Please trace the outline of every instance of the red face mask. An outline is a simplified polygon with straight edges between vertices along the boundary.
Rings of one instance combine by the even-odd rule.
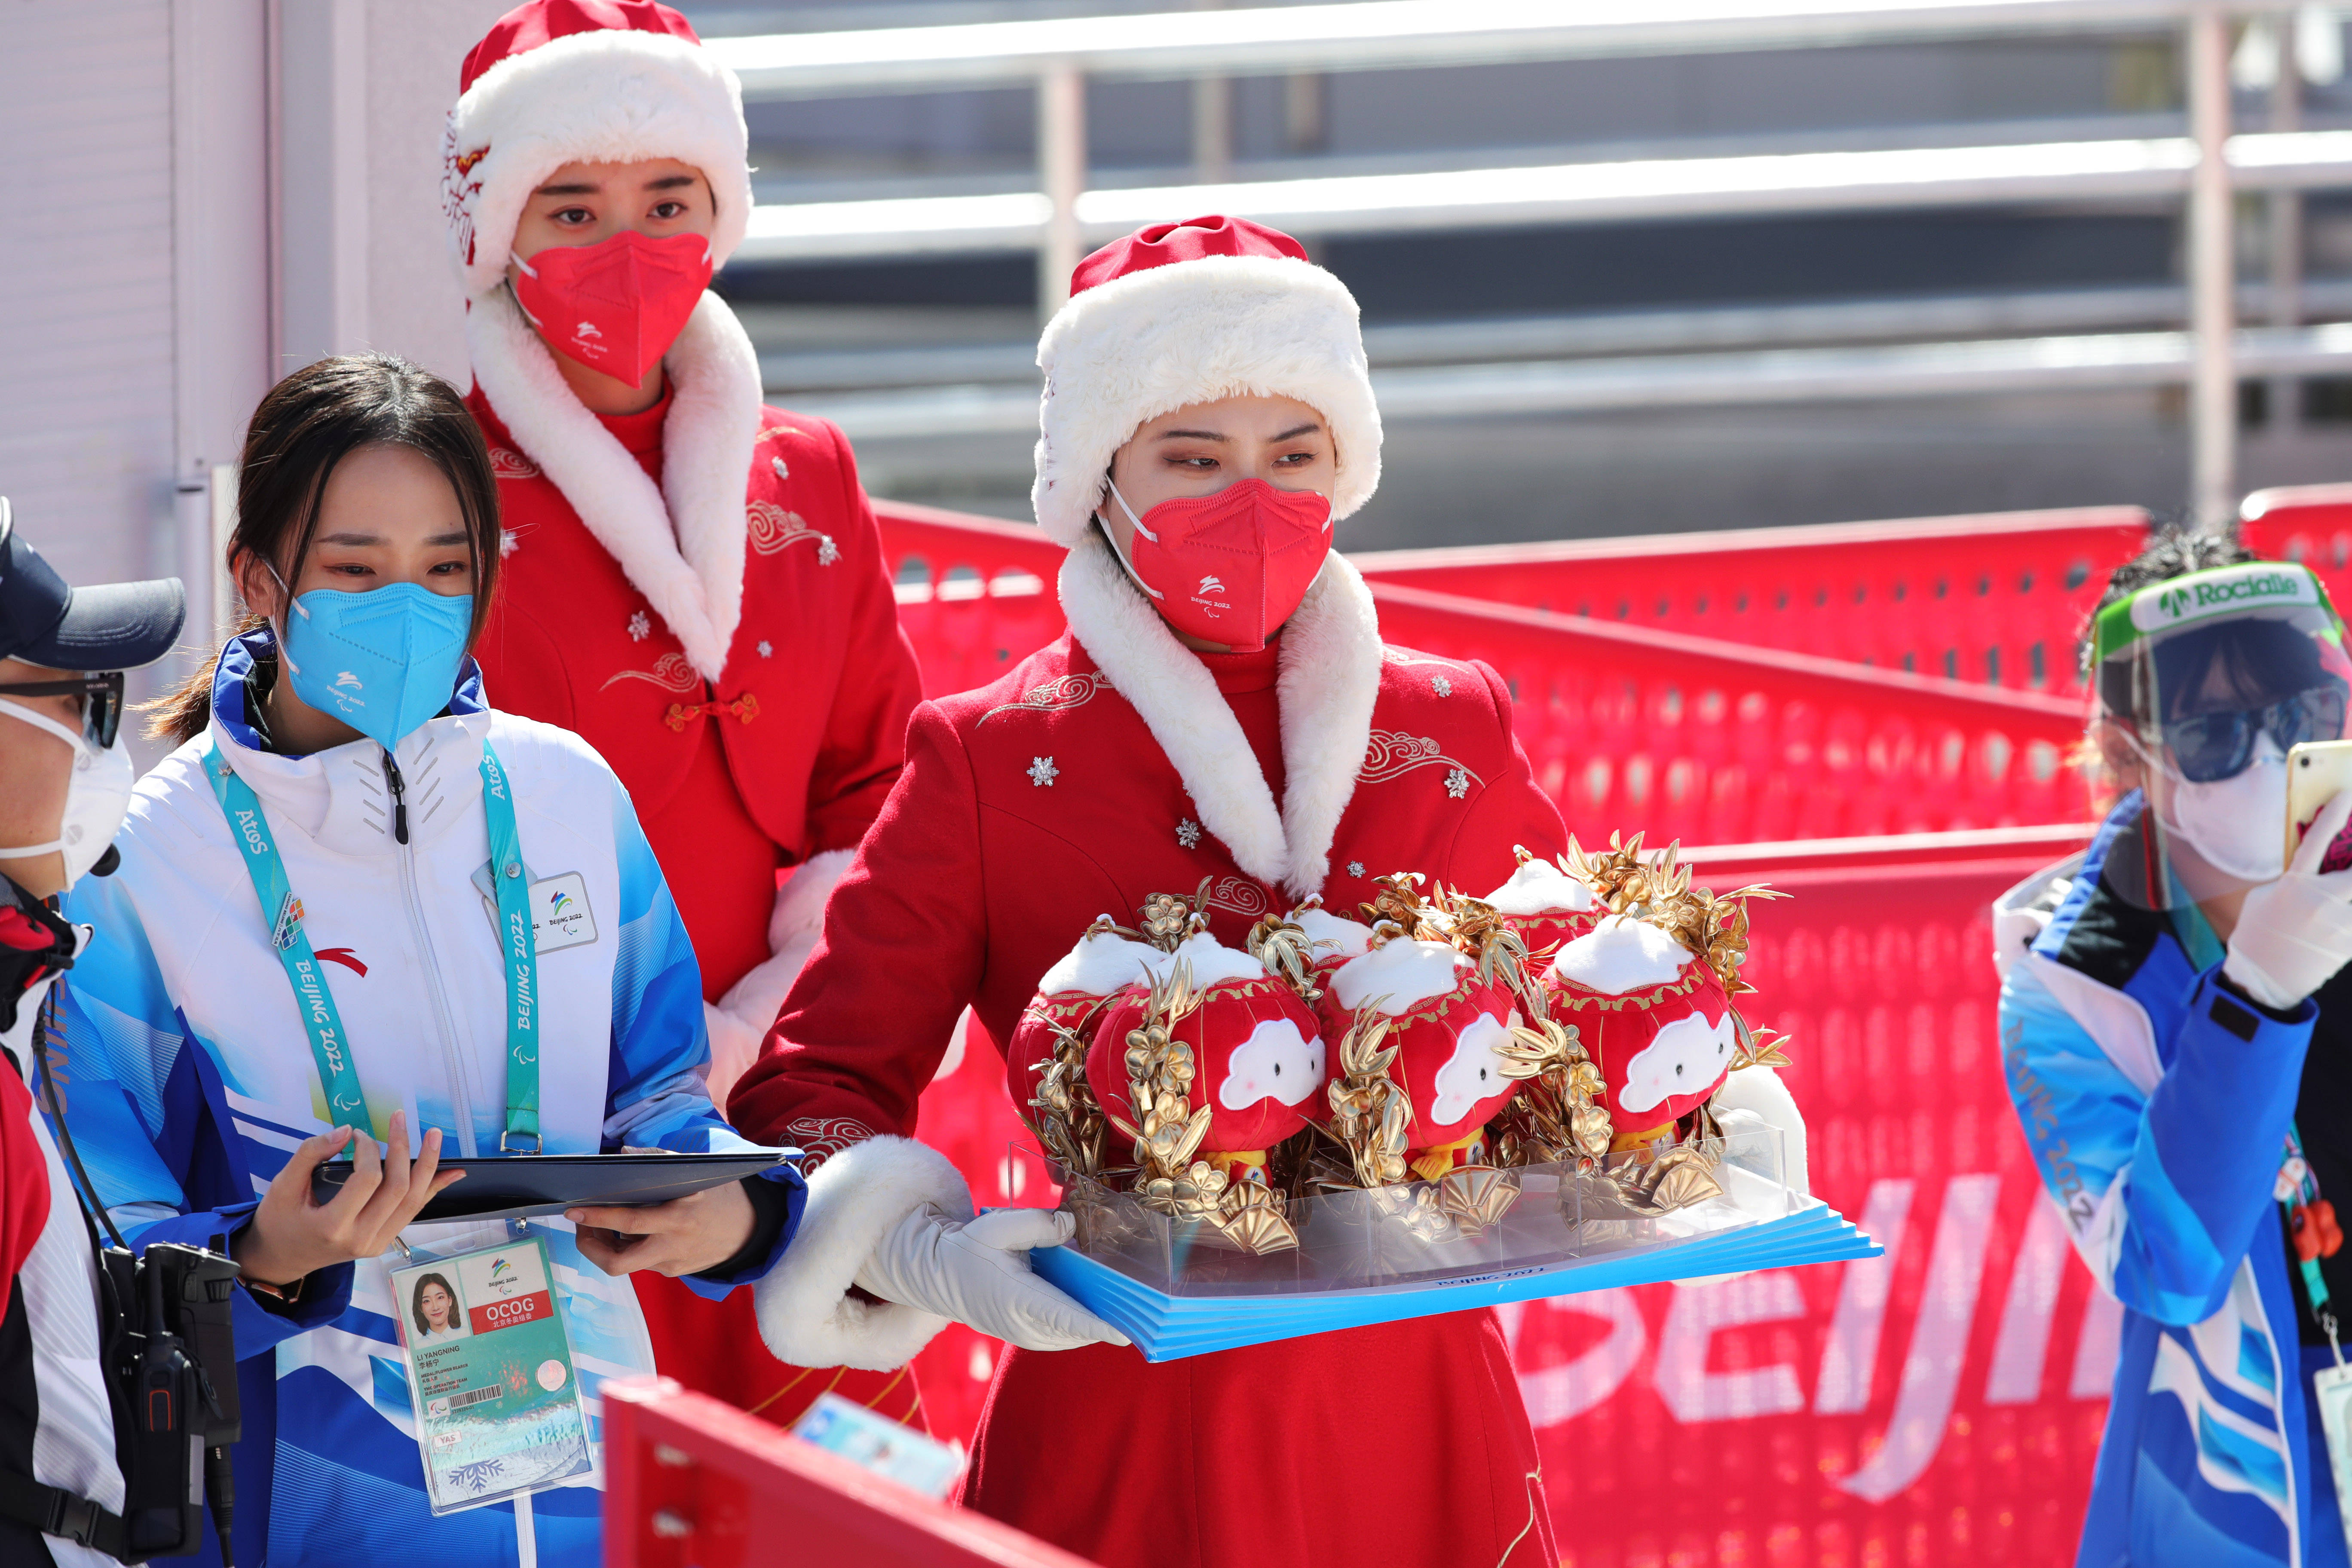
[[[1296,609],[1323,564],[1331,539],[1330,500],[1311,490],[1284,491],[1259,479],[1248,479],[1206,497],[1173,499],[1154,505],[1139,519],[1113,485],[1110,491],[1137,530],[1125,564],[1164,618],[1181,632],[1243,652],[1257,652]]]
[[[709,242],[699,235],[681,234],[656,240],[625,229],[604,241],[579,247],[550,247],[519,266],[513,289],[520,305],[551,348],[583,365],[638,387],[679,335],[714,273]]]

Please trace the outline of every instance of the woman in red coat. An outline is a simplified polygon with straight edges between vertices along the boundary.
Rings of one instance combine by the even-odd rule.
[[[909,731],[908,766],[831,902],[816,952],[729,1109],[741,1128],[824,1153],[793,1253],[759,1292],[761,1331],[781,1358],[898,1365],[950,1316],[1013,1340],[989,1395],[963,1500],[1111,1568],[1297,1568],[1301,1563],[1547,1564],[1556,1562],[1532,1435],[1494,1314],[1465,1312],[1152,1365],[1026,1269],[1022,1249],[1066,1233],[1034,1210],[968,1219],[971,1198],[942,1158],[909,1140],[917,1101],[966,1005],[1001,1047],[1045,973],[1103,911],[1130,920],[1148,894],[1209,888],[1213,934],[1237,947],[1257,918],[1314,894],[1350,910],[1397,868],[1480,889],[1511,874],[1514,844],[1553,852],[1565,834],[1512,735],[1509,694],[1491,668],[1383,646],[1365,584],[1329,547],[1332,530],[1377,484],[1381,436],[1351,296],[1286,237],[1243,221],[1206,218],[1145,230],[1087,258],[1040,346],[1046,384],[1034,501],[1042,527],[1071,550],[1058,584],[1070,632],[990,688],[920,706]]]
[[[831,424],[763,405],[756,353],[728,306],[704,285],[741,239],[751,199],[739,84],[674,10],[648,0],[533,0],[503,16],[466,59],[445,143],[445,203],[467,306],[473,410],[491,447],[504,523],[501,595],[477,652],[500,707],[582,733],[621,774],[676,898],[701,967],[717,1100],[751,1060],[814,939],[824,898],[899,773],[906,721],[920,689],[847,442]],[[916,1412],[911,1380],[751,1365],[729,1351],[753,1337],[748,1298],[712,1303],[650,1272],[638,1279],[661,1370],[690,1385],[787,1422],[828,1386],[905,1420]]]

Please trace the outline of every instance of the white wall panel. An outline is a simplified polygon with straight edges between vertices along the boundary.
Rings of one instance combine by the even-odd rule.
[[[177,572],[180,565],[173,527],[174,404],[172,26],[170,0],[38,0],[0,8],[0,492],[11,496],[19,525],[69,577],[93,579]]]

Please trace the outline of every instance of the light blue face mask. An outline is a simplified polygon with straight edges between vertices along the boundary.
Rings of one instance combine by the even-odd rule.
[[[293,599],[280,650],[294,693],[312,708],[341,720],[388,749],[450,703],[473,617],[471,595],[439,595],[417,584],[401,583],[366,591],[312,590]]]

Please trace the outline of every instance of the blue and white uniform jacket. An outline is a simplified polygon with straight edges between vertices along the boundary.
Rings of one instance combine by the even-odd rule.
[[[261,632],[229,644],[215,673],[211,745],[258,797],[343,1023],[377,1131],[403,1107],[412,1128],[443,1128],[446,1153],[497,1155],[504,1124],[507,994],[492,908],[477,885],[489,855],[478,762],[487,739],[510,778],[524,864],[534,880],[578,873],[586,917],[540,951],[541,1127],[551,1154],[652,1147],[690,1152],[751,1149],[715,1112],[701,1075],[709,1058],[698,973],[688,936],[623,786],[605,763],[571,732],[485,708],[471,665],[450,709],[400,742],[409,843],[399,844],[383,750],[364,740],[299,758],[263,752],[245,713],[244,676],[269,643]],[[141,781],[121,835],[120,871],[79,884],[68,912],[98,934],[72,973],[64,1010],[66,1117],[104,1202],[136,1244],[234,1233],[300,1139],[330,1130],[310,1038],[197,742],[180,748]],[[267,1310],[241,1289],[235,1302],[245,1432],[236,1450],[236,1559],[276,1568],[376,1562],[599,1563],[598,1475],[534,1498],[528,1521],[506,1504],[430,1517],[386,1275],[398,1252],[314,1275],[291,1310]],[[602,1376],[650,1369],[650,1347],[631,1285],[585,1260],[561,1218],[533,1223],[548,1244],[593,1420]],[[501,1233],[420,1224],[403,1234],[411,1248],[495,1244]],[[706,1295],[764,1276],[798,1224],[800,1176],[780,1168],[791,1190],[788,1221],[771,1255]]]
[[[2154,913],[2116,890],[2143,854],[2137,792],[2116,806],[2082,861],[2034,878],[2001,900],[1995,929],[2013,931],[2035,902],[2056,907],[2029,947],[2008,954],[1999,1015],[2006,1080],[2042,1179],[2095,1279],[2125,1306],[2119,1364],[2077,1561],[2082,1566],[2193,1564],[2200,1568],[2345,1562],[2325,1447],[2309,1415],[2305,1353],[2275,1188],[2318,1005],[2306,999],[2292,1016],[2271,1015],[2219,986],[2222,949],[2194,909]]]

